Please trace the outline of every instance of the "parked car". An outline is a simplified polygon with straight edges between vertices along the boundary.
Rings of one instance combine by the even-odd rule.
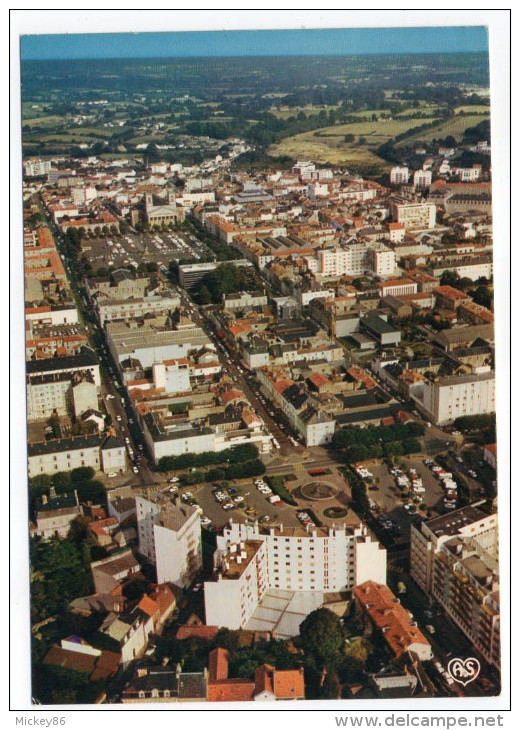
[[[118,476],[117,475],[115,472],[111,472],[107,474],[108,479],[109,478],[113,478]]]

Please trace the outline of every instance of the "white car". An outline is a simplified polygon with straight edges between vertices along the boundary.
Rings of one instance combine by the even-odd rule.
[[[139,470],[137,466],[133,466],[133,471],[134,473],[138,473],[139,471]]]
[[[108,479],[109,478],[113,478],[117,477],[117,474],[115,472],[111,472],[107,474]]]

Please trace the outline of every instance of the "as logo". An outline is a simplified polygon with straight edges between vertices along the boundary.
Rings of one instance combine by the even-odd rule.
[[[471,657],[464,660],[459,658],[454,658],[450,660],[447,668],[448,672],[453,679],[464,686],[466,686],[477,678],[480,672],[480,662],[475,657]]]

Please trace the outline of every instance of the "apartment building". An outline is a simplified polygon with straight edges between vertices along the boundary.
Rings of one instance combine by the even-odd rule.
[[[51,474],[63,471],[70,471],[76,468],[87,466],[91,467],[96,471],[102,470],[106,472],[115,471],[122,471],[126,470],[125,450],[121,441],[118,437],[95,434],[94,435],[69,438],[56,439],[28,444],[28,476],[32,477],[42,474]]]
[[[366,527],[362,524],[352,529],[342,527],[326,529],[317,528],[307,531],[302,528],[273,527],[264,530],[256,524],[251,525],[231,521],[218,538],[215,559],[215,573],[212,580],[204,583],[207,624],[242,628],[252,615],[267,588],[298,592],[302,591],[333,592],[349,590],[369,579],[386,582],[386,551],[368,535]],[[234,596],[238,599],[234,609],[225,610],[229,600],[229,605]]]
[[[50,172],[52,166],[51,161],[47,160],[29,160],[24,163],[24,171],[25,175],[30,177],[37,176],[41,176],[45,175]]]
[[[436,217],[436,206],[430,203],[412,202],[402,198],[395,198],[390,200],[390,210],[393,222],[402,223],[406,229],[431,229],[435,227]]]
[[[373,580],[369,580],[355,587],[353,591],[358,615],[363,618],[368,629],[379,631],[396,659],[398,659],[409,652],[421,661],[431,660],[433,656],[432,647],[418,627],[417,623],[405,608],[401,605],[399,600],[386,585],[378,583]]]
[[[432,174],[431,170],[421,170],[414,171],[413,184],[416,189],[424,189],[428,188],[431,184],[432,180]]]
[[[71,415],[76,418],[89,409],[98,410],[98,389],[89,373],[64,372],[27,376],[27,415],[28,421],[39,420],[49,418],[54,414],[61,416]]]
[[[482,501],[429,520],[411,528],[410,559],[411,576],[426,594],[440,603],[448,615],[460,628],[489,663],[499,666],[500,644],[499,630],[498,525],[498,514],[489,514],[482,510],[486,502]]]
[[[382,278],[394,276],[396,265],[396,254],[395,250],[389,248],[383,244],[372,244],[367,251],[367,268],[371,274]]]
[[[82,514],[82,510],[79,505],[77,493],[56,495],[54,487],[51,487],[49,496],[45,495],[38,499],[38,503],[35,512],[35,523],[30,527],[31,536],[38,536],[45,540],[55,537],[65,538],[69,531],[71,522],[77,517]]]
[[[190,585],[202,567],[202,551],[200,517],[200,509],[196,506],[190,506],[175,498],[171,498],[155,493],[148,496],[136,495],[136,508],[139,544],[139,551],[156,568],[158,584],[168,582],[184,588]]]
[[[217,551],[215,557],[215,571],[213,579],[204,583],[204,594],[206,621],[208,625],[224,626],[231,629],[239,629],[245,626],[253,614],[268,586],[266,546],[262,540],[235,541]]]
[[[408,183],[409,175],[410,175],[408,167],[404,166],[402,167],[396,166],[391,169],[390,176],[390,180],[391,184],[397,184],[399,185]]]
[[[446,425],[452,422],[459,416],[468,416],[481,414],[494,413],[496,409],[495,394],[495,373],[490,370],[486,372],[472,373],[465,375],[458,375],[439,378],[434,381],[425,381],[421,405],[426,412],[430,421],[438,425]]]
[[[92,467],[95,471],[99,471],[102,465],[100,447],[104,437],[96,435],[39,442],[28,445],[28,474],[30,478],[42,474],[51,474],[63,471],[70,471],[76,468],[86,466]]]

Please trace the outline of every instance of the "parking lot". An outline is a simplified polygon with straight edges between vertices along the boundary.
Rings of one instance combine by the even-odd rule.
[[[295,508],[282,503],[281,505],[274,505],[269,502],[268,498],[259,492],[252,480],[241,480],[237,483],[230,483],[231,488],[237,490],[237,494],[231,497],[243,497],[245,502],[238,504],[236,509],[226,511],[216,499],[213,493],[217,485],[190,486],[179,490],[180,494],[191,492],[203,511],[204,516],[210,519],[216,530],[222,527],[232,518],[242,521],[246,518],[259,519],[267,516],[270,520],[265,520],[266,523],[277,524],[281,523],[290,527],[299,526]],[[254,509],[254,512],[247,513],[245,509]]]
[[[382,514],[387,515],[397,528],[394,532],[394,537],[408,539],[410,524],[417,519],[418,513],[421,517],[434,516],[445,511],[443,501],[445,494],[444,489],[433,473],[423,462],[424,456],[401,457],[401,470],[406,473],[410,468],[415,469],[425,491],[412,496],[416,497],[415,508],[414,512],[408,512],[404,506],[412,500],[403,496],[403,490],[398,488],[395,476],[391,474],[386,464],[381,461],[364,463],[373,476],[373,483],[368,483],[367,492],[369,499],[378,507],[374,514]],[[419,510],[420,504],[425,504],[427,509]]]
[[[89,239],[84,252],[95,272],[98,268],[118,267],[131,265],[136,267],[142,262],[155,262],[158,266],[167,268],[171,260],[181,260],[197,262],[202,259],[214,259],[214,254],[191,233],[171,231],[151,232],[141,234],[124,234],[117,236],[110,235],[104,238]]]

